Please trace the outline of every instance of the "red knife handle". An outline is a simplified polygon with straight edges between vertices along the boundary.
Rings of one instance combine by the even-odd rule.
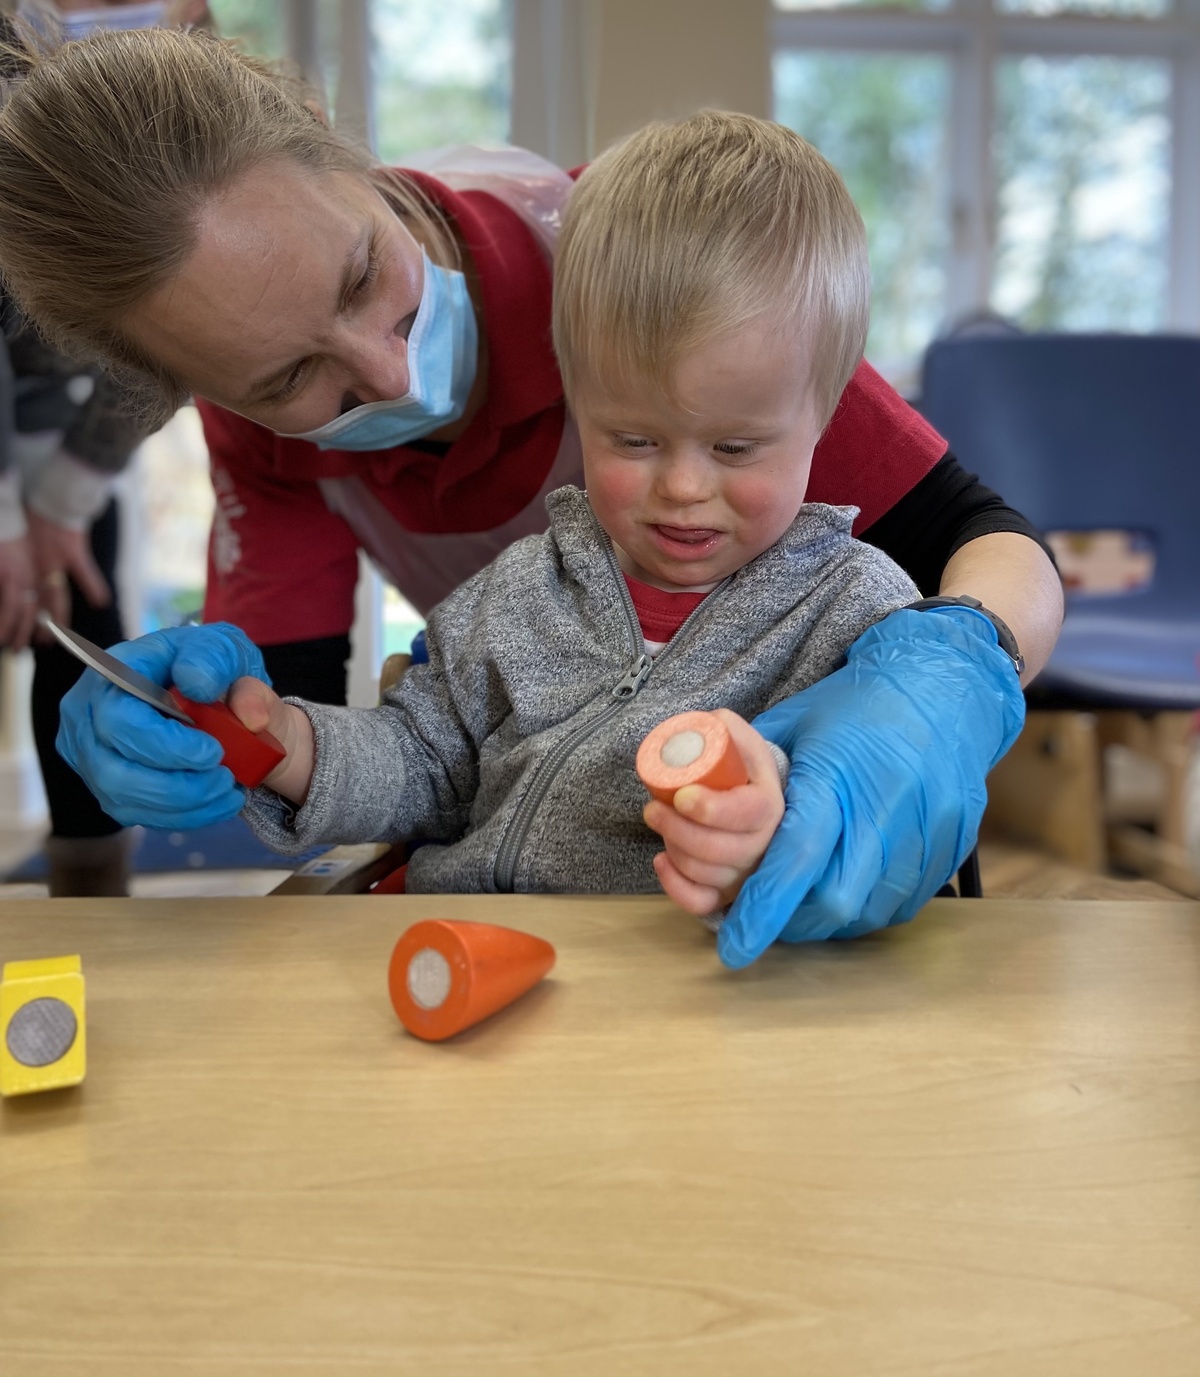
[[[237,782],[247,788],[255,788],[286,757],[286,752],[275,737],[268,732],[253,733],[238,719],[224,702],[198,703],[186,697],[172,686],[168,692],[177,705],[191,717],[197,728],[213,736],[223,747],[222,763],[231,770]]]

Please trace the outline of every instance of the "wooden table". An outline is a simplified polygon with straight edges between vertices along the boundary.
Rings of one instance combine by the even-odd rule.
[[[705,932],[662,900],[362,899],[39,901],[0,904],[0,960],[81,952],[88,984],[90,1070],[83,1088],[4,1103],[0,1118],[0,1372],[5,1377],[195,1377],[202,1375],[561,1377],[799,1377],[1194,1377],[1200,1370],[1200,906],[1186,903],[935,902],[915,925],[857,943],[775,951],[740,976],[719,968]],[[516,1006],[451,1043],[425,1046],[401,1032],[385,996],[386,959],[407,922],[436,914],[500,921],[545,935],[560,949],[555,975]]]

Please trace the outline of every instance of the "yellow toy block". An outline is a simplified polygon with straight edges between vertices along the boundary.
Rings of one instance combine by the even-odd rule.
[[[85,990],[79,955],[58,958],[5,963],[0,981],[0,1095],[11,1096],[75,1085],[83,1081],[86,1069]]]

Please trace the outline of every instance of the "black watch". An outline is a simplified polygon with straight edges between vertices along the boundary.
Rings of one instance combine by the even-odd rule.
[[[1012,660],[1018,676],[1024,673],[1025,662],[1012,631],[999,616],[987,608],[976,598],[965,596],[938,596],[922,599],[907,606],[904,610],[924,611],[945,606],[964,606],[980,612],[991,621],[996,629],[999,646]]]

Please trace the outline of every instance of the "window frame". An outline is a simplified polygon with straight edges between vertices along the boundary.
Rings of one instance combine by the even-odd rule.
[[[947,172],[952,245],[946,275],[944,319],[953,320],[988,308],[993,273],[996,188],[992,147],[998,59],[1009,56],[1110,56],[1166,60],[1171,74],[1167,300],[1163,304],[1164,329],[1200,331],[1200,0],[1176,0],[1172,11],[1160,18],[1008,14],[993,9],[993,0],[957,0],[944,11],[917,11],[882,6],[772,12],[771,56],[787,53],[844,52],[941,55],[949,61],[951,80]]]

